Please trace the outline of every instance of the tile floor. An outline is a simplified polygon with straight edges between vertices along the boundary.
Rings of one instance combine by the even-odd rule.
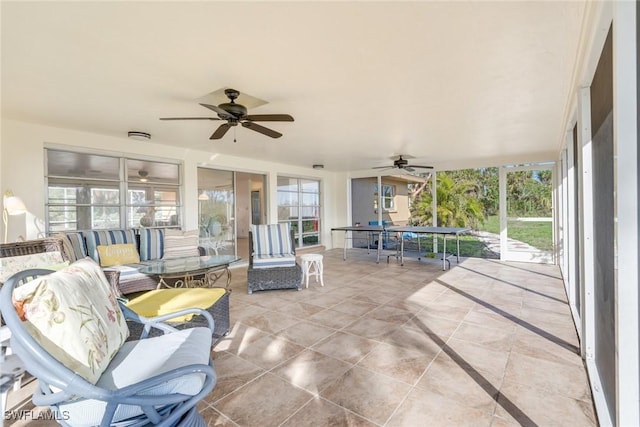
[[[578,354],[578,342],[557,266],[498,262],[494,260],[466,259],[445,273],[438,262],[407,259],[402,267],[393,260],[376,264],[374,255],[362,250],[350,250],[347,261],[342,261],[342,249],[324,252],[324,288],[311,279],[309,289],[268,291],[246,294],[246,268],[233,269],[231,304],[232,333],[217,344],[212,353],[219,378],[214,391],[198,406],[208,425],[251,426],[513,426],[597,426],[585,368]]]

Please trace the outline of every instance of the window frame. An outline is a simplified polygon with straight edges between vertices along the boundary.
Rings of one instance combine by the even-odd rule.
[[[183,162],[169,159],[131,156],[125,154],[88,150],[76,150],[68,148],[45,147],[44,159],[45,167],[45,229],[47,234],[95,229],[99,230],[180,227],[183,215]],[[72,171],[68,174],[50,174],[50,152],[66,153],[70,156],[106,158],[117,159],[117,177],[101,178],[82,176],[85,171],[80,171],[76,174]],[[138,190],[146,191],[154,195],[153,199],[146,207],[172,213],[174,222],[156,220],[148,227],[141,226],[139,219],[132,223],[135,214],[130,213],[140,204],[130,202],[130,192]],[[86,187],[88,195],[102,188],[118,191],[118,202],[113,204],[95,203],[90,200],[86,203],[78,203],[76,199],[69,203],[68,197],[58,201],[52,201],[51,190],[57,187],[65,192],[74,191],[78,192],[78,188]],[[149,165],[158,164],[158,167],[177,167],[176,176],[169,179],[148,180],[146,175],[137,182],[127,174],[128,161],[143,162]],[[93,227],[98,219],[93,216],[94,209],[104,209],[104,207],[117,209],[116,224],[109,224],[105,227],[99,226]],[[164,191],[170,193],[175,192],[175,202],[156,201],[156,193]],[[63,219],[55,222],[52,217],[58,209],[62,212]],[[78,208],[88,208],[88,213],[84,212],[84,218],[79,218],[82,214]]]
[[[276,185],[277,209],[285,208],[297,212],[297,218],[294,220],[289,214],[289,219],[280,219],[280,215],[277,216],[278,223],[289,223],[292,229],[295,233],[295,247],[298,248],[317,246],[322,244],[322,206],[321,202],[322,186],[322,180],[314,178],[278,175]],[[286,190],[282,190],[279,183],[280,179],[295,180],[295,191]],[[317,191],[304,191],[304,182],[316,184]],[[317,200],[317,204],[305,204],[305,195],[312,195]],[[284,199],[288,201],[297,200],[286,204],[281,204],[281,195],[286,195],[291,196]],[[316,237],[317,241],[313,243],[309,243],[305,244],[305,238],[309,238],[314,236]],[[310,209],[313,211],[316,216],[304,216],[304,212]],[[305,224],[312,223],[313,230],[309,230],[305,231]]]

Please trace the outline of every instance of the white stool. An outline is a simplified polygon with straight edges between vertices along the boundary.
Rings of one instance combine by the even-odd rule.
[[[308,289],[309,282],[309,277],[313,274],[315,277],[317,283],[319,277],[321,286],[324,286],[323,279],[323,255],[319,254],[304,254],[300,256],[302,263],[303,277],[302,279]]]

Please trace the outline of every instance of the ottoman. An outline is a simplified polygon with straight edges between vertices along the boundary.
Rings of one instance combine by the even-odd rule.
[[[212,316],[214,320],[214,328],[212,346],[230,331],[229,304],[229,297],[230,291],[224,288],[171,288],[148,291],[131,299],[126,305],[141,316],[150,317],[171,313],[188,308],[201,308],[207,310]],[[203,315],[193,315],[182,316],[166,323],[178,329],[183,329],[198,326],[207,326],[207,320]],[[142,332],[142,325],[130,321],[129,326],[131,338],[136,340]],[[153,328],[149,335],[154,336],[162,335],[162,331]]]

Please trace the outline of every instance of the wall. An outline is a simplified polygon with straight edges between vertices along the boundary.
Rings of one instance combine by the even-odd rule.
[[[214,160],[201,160],[211,158],[211,152],[191,150],[150,142],[134,141],[125,137],[121,138],[74,130],[58,128],[8,119],[2,119],[0,146],[0,192],[10,189],[23,200],[29,210],[29,214],[10,218],[9,241],[14,241],[20,236],[35,238],[37,233],[30,224],[35,219],[44,218],[44,198],[45,192],[44,169],[44,146],[54,147],[79,148],[144,157],[178,159],[184,161],[184,226],[188,229],[198,228],[198,209],[197,166],[204,166],[267,175],[267,189],[269,193],[267,210],[269,221],[275,221],[277,217],[276,178],[279,173],[322,180],[323,216],[322,243],[331,248],[331,227],[344,225],[348,218],[347,207],[348,203],[343,181],[338,183],[337,175],[331,172],[218,154]],[[240,170],[237,165],[243,165]]]

